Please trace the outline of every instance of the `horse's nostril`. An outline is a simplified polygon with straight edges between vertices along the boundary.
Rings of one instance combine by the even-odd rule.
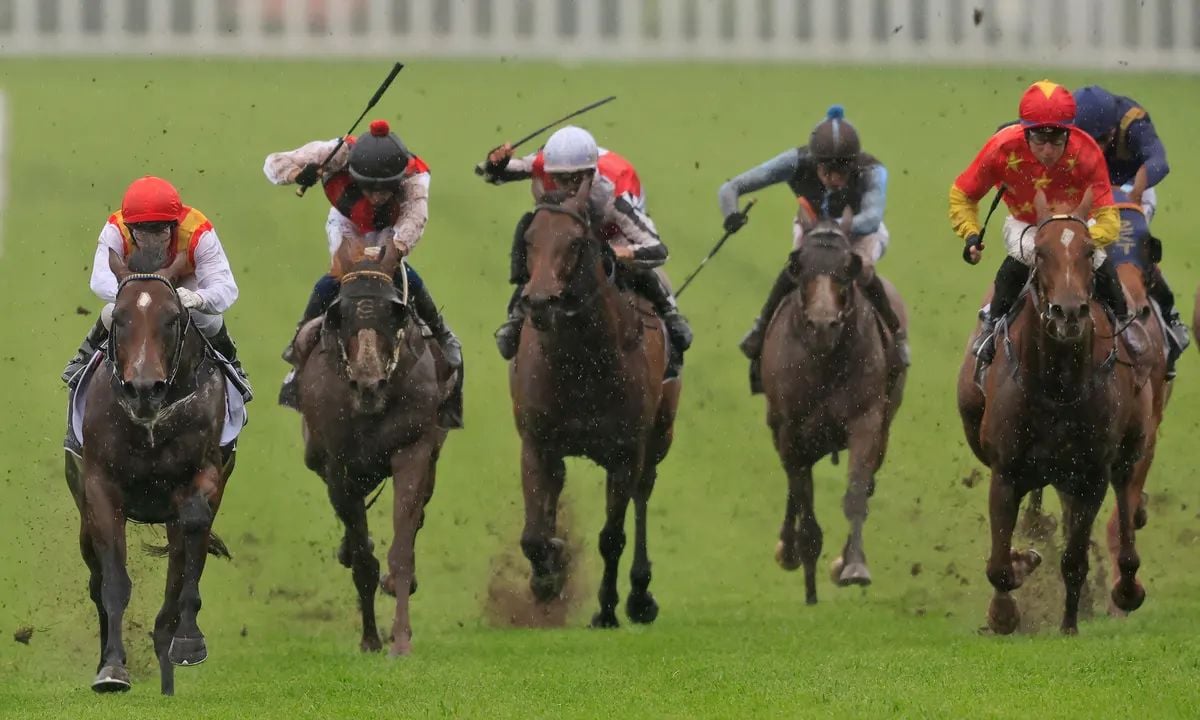
[[[156,397],[160,397],[165,395],[167,389],[167,385],[165,381],[155,381],[152,386],[152,394]]]
[[[833,330],[837,329],[840,324],[840,320],[830,320],[828,323],[828,329]]]
[[[373,390],[378,393],[382,394],[385,388],[387,383],[386,379],[380,379],[375,382],[373,386]]]
[[[136,397],[137,391],[133,383],[129,381],[124,381],[121,385],[122,392],[126,397],[131,399]]]
[[[359,385],[358,381],[354,379],[350,379],[348,382],[350,389],[356,393],[359,389]]]
[[[1078,311],[1077,318],[1081,318],[1086,317],[1089,313],[1089,304],[1086,302],[1080,304]]]

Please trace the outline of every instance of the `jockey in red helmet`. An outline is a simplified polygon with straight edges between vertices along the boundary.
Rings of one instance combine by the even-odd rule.
[[[110,215],[99,236],[90,285],[94,293],[106,303],[97,321],[64,371],[62,379],[74,388],[81,371],[108,338],[112,310],[119,284],[109,265],[110,250],[127,259],[135,249],[161,253],[163,268],[173,262],[179,253],[187,253],[187,266],[192,272],[181,280],[176,291],[183,306],[190,310],[193,322],[215,348],[230,362],[246,401],[253,394],[237,356],[237,350],[226,328],[223,315],[238,298],[238,289],[228,260],[212,224],[199,210],[184,205],[178,192],[167,180],[147,175],[132,182],[125,193],[118,211]]]
[[[996,276],[994,294],[976,350],[984,363],[990,362],[995,350],[990,338],[996,321],[1009,312],[1028,278],[1033,246],[1025,234],[1033,232],[1037,218],[1033,200],[1040,189],[1052,205],[1057,203],[1076,204],[1088,189],[1094,194],[1090,235],[1097,248],[1094,258],[1097,295],[1121,318],[1127,318],[1128,308],[1112,262],[1102,249],[1119,238],[1119,215],[1114,203],[1103,154],[1091,136],[1074,126],[1075,102],[1069,90],[1046,79],[1029,86],[1019,103],[1019,123],[1003,127],[990,138],[968,168],[952,184],[949,194],[949,214],[954,231],[966,242],[962,257],[972,265],[980,262],[982,250],[977,202],[992,188],[1002,188],[1011,215],[1004,220],[1003,235],[1008,253]]]

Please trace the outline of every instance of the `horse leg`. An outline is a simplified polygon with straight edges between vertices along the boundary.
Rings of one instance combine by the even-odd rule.
[[[993,468],[989,494],[989,507],[991,538],[991,551],[986,567],[986,574],[995,591],[988,610],[988,624],[991,630],[998,634],[1010,634],[1016,630],[1019,622],[1019,610],[1010,593],[1020,586],[1023,580],[1014,563],[1012,539],[1021,499],[1014,485],[1013,478],[1005,471]]]
[[[97,692],[127,691],[131,686],[122,637],[123,614],[130,600],[131,582],[126,567],[125,515],[110,490],[111,484],[94,473],[85,478],[86,517],[85,524],[92,550],[100,568],[99,591],[107,626],[103,634],[105,640],[100,669],[91,687]]]
[[[618,603],[617,578],[619,563],[626,541],[624,529],[627,508],[632,495],[633,480],[637,475],[637,467],[624,466],[608,472],[606,486],[606,521],[599,537],[599,549],[604,561],[604,570],[598,594],[600,608],[591,621],[591,626],[595,628],[615,628],[619,626],[615,610]]]
[[[359,647],[364,652],[381,650],[382,644],[377,628],[374,601],[379,582],[379,561],[374,557],[368,530],[365,504],[363,497],[350,489],[348,479],[336,471],[331,474],[327,486],[330,500],[335,512],[345,527],[343,546],[358,595],[362,621],[362,634]]]
[[[657,466],[648,463],[633,497],[635,512],[635,552],[630,574],[631,589],[627,601],[626,612],[632,622],[642,624],[652,623],[658,615],[659,607],[652,594],[647,590],[651,580],[651,564],[648,557],[647,540],[647,505],[656,480]]]
[[[558,503],[565,478],[565,466],[561,456],[551,454],[526,439],[522,448],[522,478],[525,509],[525,524],[520,542],[524,554],[531,564],[530,590],[538,602],[548,602],[560,596],[567,576],[567,561],[564,542],[554,536]]]
[[[1136,550],[1135,539],[1136,526],[1135,517],[1148,464],[1143,464],[1148,458],[1144,457],[1131,468],[1118,467],[1112,478],[1112,485],[1117,498],[1112,519],[1116,521],[1116,547],[1113,547],[1113,521],[1109,522],[1109,549],[1114,560],[1116,577],[1110,594],[1111,600],[1110,613],[1121,616],[1139,608],[1145,600],[1145,590],[1135,577],[1140,565],[1140,558]]]
[[[178,503],[178,524],[182,536],[183,558],[183,575],[179,599],[180,609],[179,622],[168,649],[168,658],[174,665],[191,666],[204,662],[207,658],[207,649],[204,636],[198,627],[197,616],[201,608],[199,582],[205,566],[210,534],[214,513],[205,494],[198,490],[194,490]],[[203,469],[200,474],[219,474],[215,467]]]
[[[159,663],[162,695],[174,695],[174,666],[169,657],[169,650],[173,636],[179,624],[180,610],[179,600],[183,584],[184,556],[182,532],[179,522],[168,522],[166,526],[168,545],[168,561],[163,605],[156,618],[153,635],[155,653]]]
[[[107,643],[108,631],[108,617],[105,611],[101,593],[102,579],[101,565],[92,542],[88,533],[86,519],[81,518],[80,540],[80,548],[81,554],[89,570],[89,595],[96,607],[99,621],[100,653],[97,668],[98,673],[103,666],[104,654]]]
[[[424,438],[394,454],[391,461],[393,477],[394,500],[393,513],[393,540],[388,555],[388,571],[397,589],[411,588],[415,574],[415,540],[425,503],[432,493],[430,467],[435,442],[430,432]],[[396,592],[396,605],[392,630],[392,645],[388,655],[393,658],[410,654],[412,633],[409,611],[410,592]]]
[[[1060,564],[1061,572],[1065,588],[1065,608],[1060,628],[1062,633],[1068,635],[1077,635],[1078,612],[1081,593],[1089,568],[1088,550],[1092,525],[1103,500],[1106,489],[1106,485],[1090,495],[1081,497],[1059,493],[1064,505],[1065,545]]]
[[[843,499],[843,508],[845,516],[850,523],[850,533],[841,556],[833,562],[836,569],[841,559],[836,581],[839,586],[859,585],[866,586],[871,583],[863,542],[863,529],[868,513],[868,501],[874,489],[874,476],[881,464],[885,431],[883,407],[878,407],[851,422],[849,426],[848,448],[850,457],[847,490]]]
[[[823,532],[816,520],[813,496],[813,485],[811,465],[800,459],[789,442],[779,444],[784,448],[783,465],[788,478],[787,508],[775,560],[786,570],[793,570],[803,564],[805,576],[805,602],[810,605],[817,603],[816,578],[817,564],[823,545]]]

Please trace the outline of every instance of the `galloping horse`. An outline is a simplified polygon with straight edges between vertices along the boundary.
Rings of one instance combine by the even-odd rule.
[[[175,282],[186,273],[187,254],[181,252],[169,268],[161,269],[163,256],[139,249],[127,264],[115,253],[110,254],[110,267],[118,280],[107,358],[87,384],[80,455],[66,450],[66,478],[81,516],[80,549],[90,572],[89,590],[99,616],[101,654],[93,689],[98,692],[125,691],[131,687],[122,635],[122,617],[131,595],[131,581],[126,569],[126,522],[166,523],[168,568],[164,602],[155,622],[153,641],[160,667],[161,691],[168,696],[174,693],[173,665],[195,665],[207,659],[207,648],[196,619],[201,606],[199,583],[208,553],[229,557],[226,547],[209,533],[233,464],[233,453],[224,454],[220,445],[225,409],[227,384],[214,356],[175,293]]]
[[[1058,491],[1063,508],[1066,542],[1060,565],[1066,591],[1061,631],[1075,635],[1080,594],[1088,571],[1087,549],[1092,525],[1110,483],[1117,494],[1119,577],[1110,594],[1115,606],[1126,613],[1139,608],[1146,595],[1136,576],[1140,561],[1134,545],[1134,505],[1130,495],[1135,466],[1142,457],[1151,427],[1153,393],[1140,391],[1133,361],[1105,309],[1092,299],[1094,250],[1085,220],[1091,208],[1090,190],[1070,215],[1052,214],[1040,192],[1035,200],[1038,222],[1033,240],[1035,253],[1029,288],[1006,325],[998,325],[996,357],[979,387],[975,381],[976,358],[968,351],[959,374],[958,400],[967,440],[975,455],[992,470],[989,502],[992,545],[986,573],[995,590],[987,615],[990,628],[1001,635],[1015,631],[1020,615],[1012,594],[1041,560],[1034,551],[1016,552],[1012,547],[1012,535],[1023,496],[1050,483]]]
[[[816,520],[813,495],[812,465],[825,456],[848,448],[850,457],[849,481],[842,508],[851,524],[851,533],[833,567],[833,579],[839,586],[871,584],[862,538],[869,498],[874,492],[876,474],[885,456],[889,428],[901,402],[907,370],[889,345],[893,340],[855,281],[863,271],[862,258],[850,248],[850,214],[845,214],[841,224],[828,220],[817,222],[802,215],[805,243],[789,257],[789,269],[798,287],[783,302],[768,326],[762,358],[762,379],[767,402],[767,422],[789,482],[786,509],[775,560],[787,571],[804,565],[807,604],[816,604],[816,563],[822,549],[822,531]],[[893,287],[885,285],[904,326],[908,323],[902,301]]]
[[[351,571],[359,597],[363,631],[360,646],[364,652],[382,649],[374,611],[375,590],[380,586],[379,567],[368,532],[365,497],[387,477],[393,478],[393,540],[388,556],[388,574],[383,581],[384,590],[397,596],[390,655],[407,655],[411,652],[410,593],[416,590],[414,539],[424,520],[424,509],[434,490],[436,464],[448,430],[438,424],[439,410],[455,383],[438,345],[425,339],[405,298],[395,289],[392,279],[401,257],[389,242],[377,259],[356,260],[347,241],[338,250],[335,266],[344,269],[339,295],[323,316],[307,325],[297,337],[298,385],[306,465],[325,481],[332,506],[346,529],[337,558]]]
[[[607,516],[598,544],[605,566],[599,593],[600,609],[591,622],[594,627],[617,627],[617,567],[624,547],[626,511],[631,498],[635,505],[636,541],[626,612],[635,623],[651,623],[659,608],[648,588],[652,572],[647,552],[647,504],[655,482],[657,467],[669,451],[681,382],[663,380],[668,354],[663,326],[647,302],[617,287],[615,259],[609,245],[595,236],[587,207],[590,179],[572,196],[543,197],[527,230],[529,282],[521,300],[530,310],[509,375],[515,420],[521,438],[525,525],[520,544],[531,565],[530,588],[537,599],[544,602],[559,596],[566,578],[567,561],[564,542],[555,536],[558,499],[565,479],[564,456],[586,456],[607,470]]]

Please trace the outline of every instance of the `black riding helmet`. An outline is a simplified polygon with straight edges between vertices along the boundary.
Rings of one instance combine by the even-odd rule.
[[[401,140],[393,133],[385,120],[376,120],[371,122],[369,132],[363,134],[356,139],[349,156],[349,172],[356,182],[365,189],[393,187],[398,185],[411,158],[411,154]]]
[[[839,105],[833,105],[827,111],[826,118],[817,125],[811,133],[808,148],[812,157],[819,163],[848,168],[861,151],[861,146],[857,132],[851,124],[844,119],[844,108]]]

